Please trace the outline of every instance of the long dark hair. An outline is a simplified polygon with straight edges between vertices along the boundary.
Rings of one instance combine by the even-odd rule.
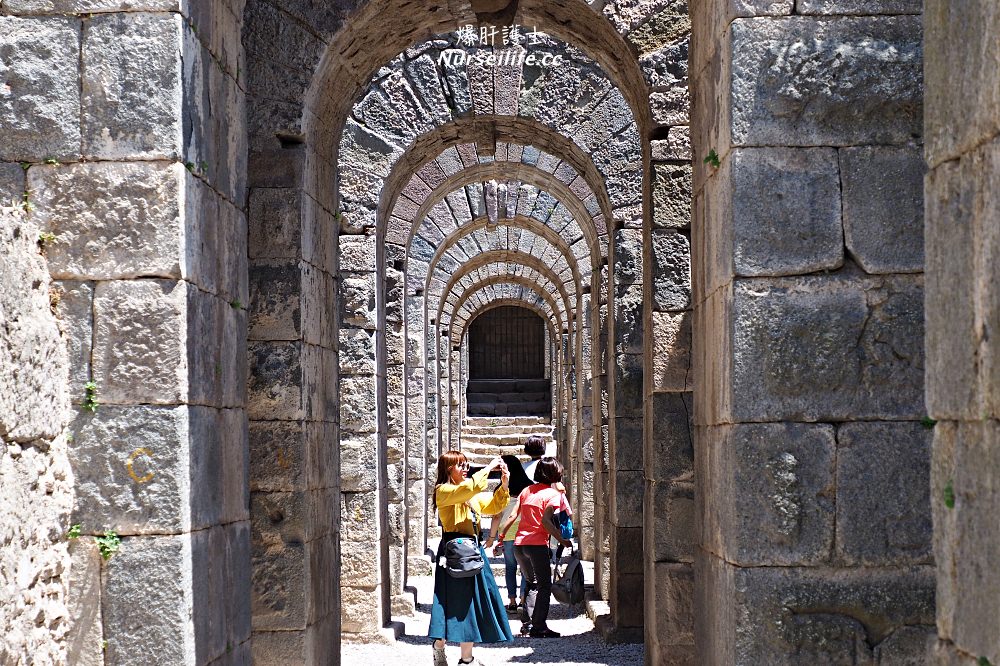
[[[436,489],[442,484],[450,482],[449,472],[455,466],[467,461],[465,454],[460,451],[450,450],[441,455],[438,460],[437,467],[437,475],[434,492],[432,496],[432,506],[436,511]]]
[[[553,457],[544,457],[538,462],[534,472],[534,479],[536,483],[552,484],[562,480],[563,470],[563,466],[558,460]]]

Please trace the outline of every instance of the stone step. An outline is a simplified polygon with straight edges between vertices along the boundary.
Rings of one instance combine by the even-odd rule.
[[[539,392],[549,393],[551,384],[549,379],[502,379],[492,380],[479,379],[468,381],[466,389],[471,393]]]
[[[546,402],[518,403],[467,403],[469,417],[521,415],[529,415],[538,416],[551,413],[551,405]]]
[[[478,427],[517,426],[550,425],[550,418],[537,416],[512,416],[490,417],[480,417],[470,416],[463,419],[463,424],[467,426]]]
[[[462,437],[463,441],[487,445],[495,445],[514,446],[523,445],[529,436],[525,435],[511,435],[483,434],[463,432]],[[543,436],[543,439],[551,438],[551,432],[548,437]]]
[[[510,434],[528,436],[534,434],[543,435],[543,436],[552,434],[552,426],[547,424],[520,426],[509,425],[487,426],[472,426],[464,423],[463,433],[467,432],[471,434],[487,434],[510,435]]]
[[[512,403],[531,402],[548,403],[550,395],[546,392],[535,392],[529,393],[511,392],[501,393],[469,392],[467,395],[467,404],[496,402],[503,403]]]

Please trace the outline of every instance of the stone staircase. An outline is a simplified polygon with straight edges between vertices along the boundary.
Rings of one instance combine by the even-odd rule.
[[[524,453],[524,443],[530,435],[541,435],[546,442],[547,452],[554,452],[553,429],[547,417],[533,416],[515,416],[475,417],[471,416],[464,419],[461,438],[463,451],[473,466],[483,466],[496,456],[513,455],[523,462],[529,459]]]
[[[521,415],[551,417],[551,396],[550,379],[479,379],[469,381],[467,387],[467,407],[469,416],[510,416]]]

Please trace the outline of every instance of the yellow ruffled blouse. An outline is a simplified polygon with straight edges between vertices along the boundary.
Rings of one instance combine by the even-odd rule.
[[[458,484],[444,483],[436,487],[436,503],[442,527],[445,532],[457,532],[474,536],[475,532],[470,506],[481,516],[490,516],[498,514],[505,508],[510,497],[508,490],[500,485],[491,496],[485,493],[489,471],[482,469]]]

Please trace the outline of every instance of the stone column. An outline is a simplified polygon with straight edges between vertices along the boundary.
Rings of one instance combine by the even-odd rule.
[[[681,105],[670,113],[658,117],[658,135],[668,138],[651,141],[652,220],[647,237],[647,273],[645,302],[650,305],[644,324],[651,343],[646,346],[644,420],[644,558],[646,619],[645,642],[652,663],[695,664],[693,611],[695,535],[693,434],[691,430],[693,376],[691,370],[691,259],[690,236],[692,166],[686,105]]]
[[[609,282],[608,269],[605,264],[601,269],[599,296],[601,301],[596,309],[598,352],[595,359],[595,444],[594,448],[595,484],[594,490],[595,560],[595,588],[602,599],[607,600],[610,594],[609,522],[608,509],[609,477],[609,422],[610,404],[609,373],[611,353],[609,346],[608,323]]]
[[[404,274],[405,248],[396,244],[386,243],[386,281],[384,290],[385,318],[385,428],[386,508],[385,512],[386,536],[388,543],[388,587],[391,614],[409,615],[413,613],[413,596],[404,594],[406,553],[405,548],[407,523],[405,501],[405,385],[404,363],[405,357],[404,316]]]
[[[374,227],[366,226],[351,234],[342,229],[339,238],[341,261],[340,392],[341,453],[343,473],[341,517],[341,615],[343,639],[355,642],[378,640],[380,630],[388,620],[385,602],[387,539],[383,523],[386,500],[386,455],[380,446],[380,412],[378,404],[379,360],[377,345],[379,323],[376,302],[377,267],[380,260]]]
[[[424,305],[423,295],[408,297],[406,301],[406,397],[405,401],[406,467],[406,483],[407,575],[429,575],[429,569],[424,555],[426,548],[427,512],[428,508],[426,495],[427,473],[426,443],[427,427],[424,395],[427,375],[424,363],[423,309]]]
[[[613,628],[605,628],[615,640],[641,641],[643,624],[643,470],[643,261],[642,229],[624,228],[615,231],[609,251],[613,261],[613,276],[609,307],[609,361],[610,368],[608,461],[609,465],[609,553],[610,565],[609,598]]]
[[[793,4],[789,1],[732,10],[730,2],[705,2],[693,16],[694,265],[695,469],[701,548],[696,566],[696,662],[707,664],[782,663],[792,654],[809,662],[921,660],[932,630],[934,589],[928,516],[929,432],[923,428],[923,262],[920,147],[922,90],[920,2],[804,2]]]
[[[925,5],[926,158],[929,170],[925,180],[927,269],[927,402],[930,418],[935,419],[930,499],[934,517],[934,552],[937,565],[937,641],[929,663],[948,664],[1000,663],[1000,559],[995,546],[1000,540],[996,517],[1000,512],[1000,336],[1000,137],[1000,102],[996,96],[1000,85],[1000,42],[1000,6],[981,0],[958,4],[929,0]]]

